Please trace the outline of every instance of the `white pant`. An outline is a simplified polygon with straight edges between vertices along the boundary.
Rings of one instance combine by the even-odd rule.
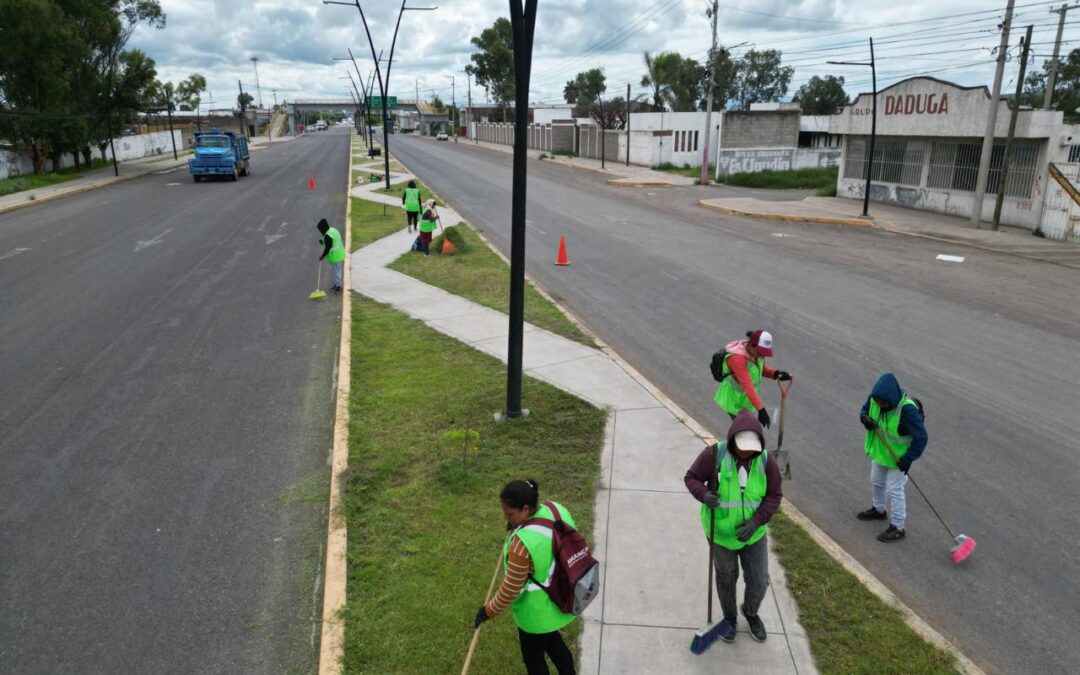
[[[908,476],[898,469],[890,469],[871,460],[871,479],[873,507],[879,511],[887,510],[889,515],[890,523],[898,529],[905,530],[906,518],[906,497],[905,492]],[[886,510],[886,498],[889,503]]]

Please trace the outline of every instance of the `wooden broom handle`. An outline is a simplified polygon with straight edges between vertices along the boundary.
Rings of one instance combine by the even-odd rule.
[[[480,632],[481,625],[475,627],[474,632],[464,665],[460,675],[466,675],[469,669],[474,652],[477,645]],[[498,577],[498,573],[502,563],[502,556],[500,553],[485,599],[485,606],[489,602]]]

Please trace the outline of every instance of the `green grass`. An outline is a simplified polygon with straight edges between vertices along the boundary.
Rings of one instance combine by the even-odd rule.
[[[429,198],[434,198],[438,206],[445,206],[444,201],[437,195],[433,193],[429,187],[418,179],[413,179],[416,180],[417,186],[420,190],[421,205]],[[401,198],[409,181],[404,181],[400,183],[392,184],[389,190],[385,188],[375,191],[381,194],[396,196],[397,200]]]
[[[671,173],[697,179],[700,178],[700,167],[692,167],[686,163],[680,167],[668,162],[651,167],[655,170]],[[707,175],[712,180],[715,174],[715,165],[710,164]]]
[[[58,171],[46,173],[41,175],[21,175],[0,180],[0,197],[18,192],[36,189],[62,183],[79,177],[87,171],[107,166],[112,163],[98,158],[94,158],[89,168],[84,166],[78,170],[73,167],[64,168]]]
[[[551,155],[555,156],[576,157],[579,155],[573,151],[561,150],[551,150]]]
[[[829,168],[811,168],[788,171],[773,171],[769,170],[750,173],[740,173],[727,176],[722,180],[725,184],[737,186],[771,189],[819,189],[832,187],[834,190],[837,181],[838,167]]]
[[[354,251],[362,247],[386,236],[397,230],[405,228],[407,223],[405,213],[399,206],[381,204],[357,198],[352,198],[351,219],[350,250]]]
[[[780,513],[770,522],[770,535],[787,577],[787,583],[799,607],[800,619],[806,631],[817,667],[821,673],[864,673],[868,675],[883,673],[910,673],[929,674],[957,672],[954,657],[927,642],[904,623],[899,611],[883,602],[816,544],[807,532]]]
[[[473,630],[473,617],[482,603],[503,543],[505,528],[497,493],[508,480],[534,477],[540,484],[541,498],[558,500],[570,509],[583,533],[593,531],[592,509],[606,414],[577,398],[526,376],[522,396],[532,414],[528,418],[497,425],[491,415],[505,405],[505,365],[437,332],[393,309],[356,296],[353,306],[350,420],[350,467],[347,472],[343,510],[349,526],[347,605],[345,609],[345,673],[456,673],[461,669]],[[502,673],[522,670],[513,617],[504,614],[484,625],[470,673]],[[466,444],[445,434],[466,429],[478,431],[477,440]],[[581,622],[576,620],[566,632],[574,646]]]
[[[457,226],[466,245],[466,252],[451,256],[432,255],[429,260],[416,253],[406,253],[388,267],[477,303],[505,313],[509,312],[509,278],[507,266],[468,225]],[[595,346],[591,339],[586,335],[553,305],[544,299],[530,283],[526,285],[525,320],[553,332],[591,347]]]

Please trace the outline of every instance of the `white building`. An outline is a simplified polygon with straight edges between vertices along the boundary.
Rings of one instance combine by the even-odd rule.
[[[871,200],[962,217],[971,217],[984,132],[991,104],[987,87],[965,87],[928,77],[915,77],[893,85],[877,93],[877,133],[871,175]],[[1006,182],[1001,222],[1035,229],[1041,226],[1048,190],[1067,190],[1059,178],[1052,178],[1051,163],[1069,162],[1074,134],[1080,143],[1080,128],[1064,125],[1061,111],[1021,110],[1018,117]],[[871,127],[872,94],[861,94],[855,102],[830,119],[829,133],[843,135],[843,152],[837,190],[838,196],[861,199],[865,191],[867,145]],[[997,112],[994,144],[981,219],[992,220],[1010,117],[1008,103],[1001,101]]]

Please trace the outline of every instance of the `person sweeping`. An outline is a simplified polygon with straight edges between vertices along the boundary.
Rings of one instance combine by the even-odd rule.
[[[767,639],[767,632],[758,614],[769,584],[767,525],[782,502],[782,477],[776,462],[765,449],[762,425],[748,409],[738,412],[729,428],[726,440],[704,448],[684,476],[684,482],[689,492],[701,503],[700,516],[702,526],[710,546],[715,578],[723,619],[703,633],[690,648],[696,653],[701,654],[715,638],[730,643],[736,639],[737,622],[736,589],[740,563],[746,578],[744,601],[739,609],[747,621],[751,637],[759,642]]]
[[[728,343],[713,359],[722,359],[719,372],[713,374],[720,382],[714,398],[716,404],[733,418],[742,410],[752,410],[763,427],[768,428],[771,424],[771,419],[757,390],[761,377],[783,381],[791,380],[791,373],[765,366],[765,358],[773,356],[773,336],[768,332],[760,329],[746,332],[746,338]]]
[[[425,256],[430,256],[430,243],[432,240],[434,232],[438,226],[441,226],[441,219],[437,211],[434,199],[428,199],[424,206],[424,210],[420,218],[419,227],[419,236],[421,244],[421,249]]]
[[[540,505],[537,481],[531,479],[510,481],[500,492],[501,506],[507,521],[508,532],[503,549],[504,578],[495,596],[477,611],[474,622],[475,627],[505,611],[509,607],[517,625],[521,652],[528,675],[547,675],[549,671],[545,657],[549,657],[560,675],[574,675],[576,671],[571,653],[559,631],[575,619],[575,615],[562,612],[541,587],[550,583],[554,562],[551,528],[529,522],[532,518],[552,520],[554,515],[546,503]],[[548,502],[557,509],[562,520],[572,527],[577,527],[568,510],[556,502]]]
[[[928,441],[921,405],[904,391],[893,373],[887,372],[879,377],[860,411],[859,419],[865,430],[864,450],[871,460],[872,506],[856,515],[863,522],[889,519],[889,527],[876,538],[885,543],[900,541],[906,536],[906,486],[910,467],[923,453]]]
[[[343,274],[343,264],[346,254],[341,234],[336,228],[330,227],[326,219],[321,219],[316,227],[322,235],[321,243],[324,248],[319,260],[325,259],[330,266],[333,286],[332,290],[336,293],[342,292]]]
[[[415,180],[410,180],[402,195],[402,204],[407,216],[407,227],[409,233],[413,232],[417,228],[421,207],[421,194],[419,188],[417,188]]]

